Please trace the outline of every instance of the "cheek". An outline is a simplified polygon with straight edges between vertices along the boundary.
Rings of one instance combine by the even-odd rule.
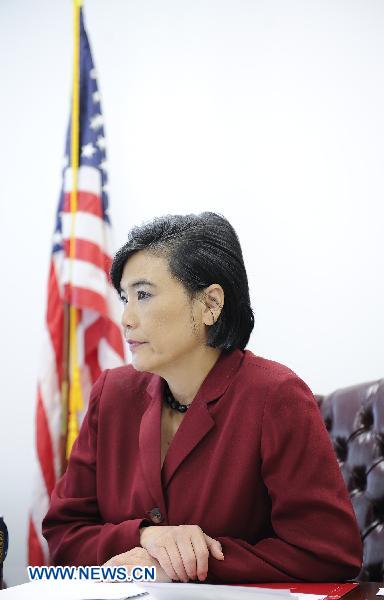
[[[163,307],[152,313],[150,318],[146,323],[146,330],[148,327],[148,333],[153,343],[164,348],[169,345],[168,342],[172,340],[173,342],[181,345],[191,339],[195,339],[198,335],[198,329],[191,313],[190,307],[181,306],[183,307]]]
[[[167,314],[163,311],[156,311],[156,313],[152,314],[150,319],[148,320],[147,324],[151,332],[155,335],[160,335],[164,333],[168,329],[171,322],[172,322],[172,318],[170,314]]]

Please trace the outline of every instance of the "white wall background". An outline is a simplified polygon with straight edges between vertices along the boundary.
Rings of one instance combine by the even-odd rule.
[[[384,2],[376,0],[86,0],[85,15],[99,77],[109,153],[111,214],[114,222],[116,247],[122,244],[130,226],[158,214],[215,210],[224,214],[236,227],[244,250],[257,324],[248,347],[254,352],[287,364],[306,380],[315,392],[325,393],[339,387],[384,376],[383,352],[384,80]],[[8,584],[25,581],[27,519],[32,487],[35,392],[45,307],[47,272],[69,106],[72,44],[72,13],[70,0],[0,0],[0,150],[1,362],[2,368],[0,513],[4,514],[10,530],[10,549],[5,571]]]

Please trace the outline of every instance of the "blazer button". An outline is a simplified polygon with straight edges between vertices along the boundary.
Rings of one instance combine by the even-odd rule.
[[[151,510],[146,512],[146,514],[148,514],[153,523],[157,524],[161,523],[164,519],[162,514],[159,508],[157,507],[156,507]]]

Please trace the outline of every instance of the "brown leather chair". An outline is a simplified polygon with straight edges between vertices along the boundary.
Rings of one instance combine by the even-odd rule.
[[[384,581],[384,379],[357,385],[337,390],[327,396],[316,396],[326,426],[332,441],[344,479],[348,489],[362,536],[364,547],[363,566],[357,580],[362,581]]]

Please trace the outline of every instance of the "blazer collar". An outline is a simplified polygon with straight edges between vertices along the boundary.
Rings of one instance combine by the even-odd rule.
[[[244,356],[244,350],[236,349],[230,352],[222,352],[218,359],[202,383],[195,398],[194,397],[193,403],[200,401],[208,403],[223,395],[231,382],[233,377],[239,368]],[[159,375],[152,375],[151,379],[147,387],[147,391],[152,398],[161,401],[164,387],[164,381]]]

